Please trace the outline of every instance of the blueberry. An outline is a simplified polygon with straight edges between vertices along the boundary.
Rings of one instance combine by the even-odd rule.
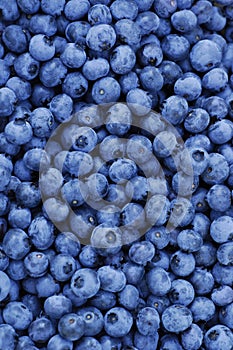
[[[152,243],[148,241],[144,241],[146,242],[141,242],[133,243],[129,250],[129,259],[135,263],[142,265],[146,265],[153,257],[155,253],[155,249]]]
[[[14,327],[14,329],[19,330],[23,330],[27,329],[31,322],[32,322],[33,316],[31,312],[27,307],[27,306],[20,302],[14,301],[16,302],[11,302],[7,304],[3,311],[3,317],[5,322],[10,325]]]
[[[56,319],[60,319],[64,314],[69,313],[72,311],[72,305],[71,301],[67,297],[60,295],[55,296],[55,295],[46,299],[44,305],[44,309],[46,314],[51,318]]]
[[[18,0],[17,3],[21,10],[25,13],[30,15],[35,13],[38,12],[38,11],[40,7],[40,1],[38,0]]]
[[[224,212],[228,209],[230,208],[231,202],[231,195],[230,191],[228,187],[224,185],[213,185],[207,194],[207,201],[210,207],[215,210],[222,212]]]
[[[118,21],[117,21],[115,25],[115,29],[117,36],[119,39],[123,44],[127,44],[133,48],[138,46],[139,45],[141,37],[141,32],[140,27],[137,22],[135,22],[129,19],[122,19]]]
[[[70,96],[69,96],[65,94],[59,94],[61,95],[56,95],[51,101],[49,105],[49,108],[52,113],[57,121],[62,123],[63,122],[68,121],[71,119],[72,115],[71,116],[73,109],[73,102]]]
[[[223,325],[219,324],[212,326],[205,334],[204,339],[204,343],[207,349],[210,350],[216,350],[223,345],[226,350],[230,349],[232,346],[233,336],[231,330],[227,327]]]
[[[111,25],[107,24],[97,24],[89,29],[86,36],[86,42],[89,48],[96,51],[101,52],[106,50],[110,50],[114,45],[116,41],[116,34],[114,29]]]
[[[22,298],[23,305],[24,303],[32,313],[33,317],[37,317],[39,315],[41,308],[41,303],[38,297],[34,295],[29,294],[25,294]]]
[[[103,207],[102,207],[100,211],[99,209],[96,216],[97,218],[98,224],[102,224],[106,223],[110,227],[119,226],[120,224],[120,208],[119,208],[114,205],[108,205]]]
[[[54,257],[50,264],[50,271],[53,277],[58,281],[64,281],[62,282],[69,280],[74,273],[77,267],[76,261],[74,259],[71,255],[62,253],[64,254],[59,254]]]
[[[99,268],[97,272],[98,277],[100,281],[100,285],[102,290],[110,292],[118,292],[122,291],[126,284],[126,278],[123,272],[120,270],[110,266],[104,266],[100,268]]]
[[[17,335],[14,328],[10,325],[6,324],[1,324],[0,327],[0,347],[3,349],[5,347],[10,350],[14,350],[16,345],[17,339]]]
[[[152,335],[158,330],[160,323],[160,318],[158,313],[154,308],[150,307],[146,307],[141,309],[137,315],[136,322],[137,328],[139,332],[143,335]]]
[[[228,76],[226,72],[223,68],[215,68],[205,74],[202,79],[202,86],[207,89],[211,91],[217,91],[215,92],[221,91],[221,89],[225,88],[226,85],[228,81]]]
[[[223,265],[232,265],[232,258],[231,256],[232,244],[233,246],[232,242],[226,242],[228,243],[221,244],[218,249],[217,252],[217,258],[219,262]]]
[[[192,274],[190,278],[190,282],[191,282],[195,290],[196,294],[201,295],[205,295],[210,293],[213,288],[214,284],[214,279],[211,273],[206,270],[202,268],[196,268]]]
[[[226,117],[228,113],[228,103],[230,103],[230,101],[226,100],[226,102],[223,98],[216,96],[211,96],[213,97],[209,97],[204,101],[203,106],[203,108],[209,113],[210,117],[214,117],[220,120]]]
[[[13,112],[14,111],[17,98],[13,90],[7,87],[3,87],[1,88],[0,89],[0,98],[1,102],[0,113],[0,117],[5,117],[10,116]]]
[[[69,21],[73,21],[81,19],[87,14],[89,9],[90,9],[90,4],[88,0],[80,0],[82,1],[74,0],[69,0],[65,5],[64,9],[64,13],[66,17]]]
[[[8,155],[13,155],[13,156],[19,153],[20,150],[20,146],[15,144],[13,144],[9,141],[7,139],[5,133],[1,133],[0,136],[0,151],[3,152]],[[5,171],[5,176],[6,178],[7,174]],[[4,174],[4,169],[2,171]],[[4,183],[4,180],[3,181]]]
[[[221,285],[227,285],[231,286],[232,284],[232,274],[231,276],[232,271],[232,267],[231,265],[225,266],[217,262],[213,267],[212,272],[212,274],[216,282]]]
[[[82,268],[84,269],[77,270],[73,275],[71,279],[71,288],[74,293],[75,294],[79,296],[79,295],[86,298],[90,298],[94,296],[99,291],[100,287],[100,281],[97,273],[94,271],[88,268]]]
[[[152,43],[154,42],[143,45],[138,51],[138,57],[139,61],[143,67],[151,65],[152,66],[159,66],[163,59],[163,52],[161,46],[156,43]]]
[[[77,347],[74,349],[87,350],[87,349],[94,350],[101,350],[102,348],[102,347],[99,341],[93,337],[84,337],[79,341],[77,343]]]
[[[178,31],[182,33],[190,32],[191,31],[196,27],[197,23],[197,19],[196,15],[190,10],[184,9],[182,10],[174,12],[171,17],[171,22],[174,28]]]
[[[0,271],[2,271],[6,270],[9,265],[9,259],[5,252],[4,251],[2,245],[0,245]]]
[[[185,229],[180,232],[177,237],[177,243],[180,249],[189,253],[195,252],[199,250],[201,247],[203,243],[203,241],[201,235],[197,232],[193,230],[187,229]]]
[[[195,253],[196,266],[202,266],[202,265],[206,267],[214,264],[216,260],[216,249],[213,245],[212,243],[204,243],[197,253]]]
[[[115,102],[119,99],[121,91],[120,85],[119,84],[116,79],[115,79],[111,77],[103,77],[95,82],[92,88],[92,97],[97,104]]]
[[[8,65],[4,60],[0,60],[0,67],[1,71],[0,78],[0,86],[4,86],[7,83],[10,76],[10,69]],[[14,91],[15,93],[14,89],[10,88],[12,87],[8,85],[10,84],[6,85],[8,87]],[[29,93],[29,95],[28,98],[30,95]]]
[[[215,312],[215,306],[214,304],[210,299],[206,297],[201,296],[199,297],[195,297],[190,307],[190,311],[192,312],[194,322],[202,321],[206,322],[208,321],[214,316]]]
[[[80,151],[72,151],[67,154],[64,161],[64,170],[66,170],[70,175],[81,176],[88,174],[92,169],[93,167],[93,161],[92,157],[88,154],[84,152]]]
[[[28,333],[30,338],[35,342],[40,343],[45,343],[55,334],[55,330],[53,325],[51,321],[47,318],[43,316],[40,318],[35,319],[37,320],[32,321],[28,329]]]
[[[188,40],[184,37],[180,35],[174,34],[169,34],[169,35],[165,37],[162,41],[161,45],[163,52],[167,57],[169,60],[174,61],[179,61],[185,59],[188,55],[190,47]]]
[[[68,67],[71,68],[79,68],[85,63],[86,59],[86,54],[83,48],[77,44],[72,43],[68,43],[65,48],[60,57],[61,57],[62,62]]]
[[[37,147],[34,148],[27,151],[26,152],[23,158],[23,160],[26,166],[27,167],[31,170],[37,172],[40,170],[40,167],[46,168],[49,166],[50,162],[50,158],[48,154],[43,150],[40,148],[35,148]]]
[[[11,285],[11,284],[10,280],[7,274],[2,271],[0,271],[0,278],[1,276],[0,283],[0,301],[4,300],[8,295],[10,291]]]
[[[41,3],[41,8],[44,13],[48,14],[53,16],[60,15],[64,8],[65,2],[65,0],[57,0],[53,3],[52,3],[48,0],[42,0]]]
[[[118,103],[109,108],[108,112],[107,113],[106,124],[106,128],[108,132],[114,135],[121,136],[125,135],[129,130],[131,126],[132,118],[131,112],[130,111],[128,107],[124,104]]]
[[[8,26],[7,26],[3,33],[2,38],[4,43],[10,51],[20,54],[26,51],[28,46],[28,40],[24,30],[18,25],[13,24]],[[16,39],[17,36],[17,41]]]
[[[100,338],[100,342],[102,346],[102,349],[105,350],[109,349],[113,347],[114,348],[119,349],[122,344],[122,341],[120,339],[111,337],[107,335],[105,335]]]
[[[145,90],[151,91],[151,93],[159,91],[163,86],[163,81],[164,83],[163,77],[158,68],[152,66],[150,67],[145,67],[141,70],[140,75],[140,80],[142,85]]]
[[[152,33],[158,29],[160,23],[160,19],[156,14],[151,11],[144,11],[140,13],[139,13],[136,19],[136,24],[140,27],[142,36],[143,35],[147,35],[151,33]]]
[[[120,76],[119,82],[121,87],[122,93],[126,94],[132,89],[138,88],[139,84],[139,82],[138,75],[134,72],[131,71],[131,72],[125,75]]]
[[[75,307],[79,307],[85,304],[87,300],[86,298],[80,295],[79,296],[75,295],[69,285],[70,284],[65,284],[64,288],[63,289],[63,294],[68,298],[71,300],[73,306]]]
[[[177,336],[172,334],[166,334],[168,335],[164,335],[161,339],[161,350],[166,350],[168,346],[171,350],[182,350],[182,347]]]
[[[85,325],[84,332],[84,336],[92,336],[92,337],[100,333],[103,328],[104,323],[103,316],[99,309],[95,307],[91,306],[87,307],[84,307],[77,311],[77,315],[83,318]]]
[[[113,71],[117,74],[126,74],[130,72],[133,68],[136,62],[136,57],[134,51],[127,45],[121,45],[116,48],[116,49],[112,51],[110,58],[110,64]]]
[[[143,116],[149,113],[151,108],[152,108],[152,99],[150,94],[146,91],[142,89],[138,88],[134,88],[127,93],[126,97],[126,101],[128,105],[128,106],[133,113],[138,116]]]
[[[13,280],[18,281],[24,279],[27,275],[27,271],[22,260],[11,260],[8,266],[6,271],[9,277]]]
[[[193,287],[191,283],[183,279],[176,279],[172,282],[171,286],[171,290],[169,292],[169,298],[173,304],[178,304],[182,305],[187,306],[193,301],[195,294],[194,288]]]
[[[104,327],[107,334],[114,337],[121,337],[125,335],[129,332],[131,328],[133,323],[133,320],[132,316],[129,311],[121,307],[114,307],[116,308],[109,309],[105,315],[104,318]]]
[[[147,273],[146,278],[149,289],[153,295],[160,296],[164,296],[167,294],[171,287],[171,281],[168,274],[164,269],[159,267],[156,267],[152,269]],[[154,282],[155,280],[160,281],[157,285],[157,283],[155,284]]]
[[[195,267],[195,261],[194,257],[192,253],[187,253],[180,251],[178,251],[171,256],[170,265],[172,272],[176,274],[178,276],[184,277],[189,275],[194,271]]]
[[[174,305],[170,306],[163,312],[162,317],[162,321],[164,328],[170,332],[174,332],[176,333],[181,332],[187,329],[191,326],[193,318],[192,315],[191,311],[186,307],[181,305]]]
[[[28,229],[28,234],[33,244],[37,249],[44,250],[50,247],[52,244],[54,240],[54,228],[52,223],[46,219],[43,215],[40,215],[35,218],[32,221]]]
[[[59,192],[62,186],[63,182],[63,177],[59,170],[51,167],[46,172],[42,172],[40,175],[40,183],[39,181],[40,189],[41,191],[43,196],[46,196],[51,197],[56,196]]]
[[[19,350],[23,350],[24,348],[30,346],[28,347],[33,347],[32,349],[34,350],[35,349],[34,346],[34,342],[27,336],[22,336],[18,338],[17,346],[16,349]]]
[[[49,37],[54,35],[57,31],[57,23],[54,17],[50,15],[42,14],[36,14],[37,11],[35,11],[35,14],[30,18],[29,25],[29,30],[34,34],[43,34]],[[55,45],[55,40],[54,43]],[[36,1],[38,0],[34,0]]]
[[[110,68],[109,63],[106,59],[99,57],[99,58],[88,60],[84,63],[82,70],[82,72],[86,79],[93,81],[94,81],[100,78],[107,76]]]
[[[65,26],[65,34],[68,41],[72,42],[76,42],[83,46],[84,45],[86,44],[86,36],[90,28],[91,27],[89,23],[85,21],[75,21],[73,22],[68,22]]]
[[[68,340],[65,339],[58,334],[57,334],[50,338],[50,339],[47,345],[47,349],[49,350],[53,350],[55,347],[57,350],[61,350],[65,348],[68,350],[72,350],[73,346],[73,345],[72,341]]]
[[[49,262],[48,259],[45,254],[38,252],[35,251],[30,253],[25,257],[24,262],[25,267],[29,276],[34,277],[40,277],[44,275],[47,271]]]
[[[91,305],[92,305],[101,310],[108,310],[116,305],[116,296],[114,293],[106,291],[100,290],[90,301]]]
[[[102,24],[111,24],[112,20],[112,17],[110,9],[104,4],[97,4],[91,7],[90,8],[88,12],[88,21],[91,25]]]
[[[62,92],[70,96],[71,98],[76,99],[81,97],[87,92],[88,86],[88,82],[80,72],[71,72],[73,73],[68,73],[65,78],[62,85]]]
[[[65,254],[69,254],[74,257],[77,257],[81,249],[81,247],[80,243],[76,237],[72,233],[68,232],[64,232],[57,235],[55,241],[55,247],[57,252],[60,253]]]
[[[36,84],[33,89],[31,99],[33,103],[36,107],[42,107],[46,104],[49,103],[54,96],[55,94],[54,90],[51,88],[45,87],[45,86],[40,84]]]
[[[152,335],[143,335],[140,333],[136,331],[134,335],[134,341],[135,347],[129,347],[134,350],[137,349],[142,350],[145,348],[149,349],[147,350],[152,350],[156,348],[157,348],[159,337],[157,332],[156,332]]]
[[[163,102],[162,109],[162,116],[169,122],[174,125],[176,125],[180,123],[184,120],[188,113],[188,104],[184,97],[180,96],[174,96],[176,95],[172,96],[171,96]]]
[[[145,177],[137,176],[136,176],[127,182],[125,190],[128,197],[133,199],[135,201],[141,201],[146,199],[148,194],[149,188],[147,180]]]
[[[12,228],[7,231],[4,237],[3,242],[3,248],[8,257],[12,259],[19,260],[26,256],[30,249],[30,245],[28,236],[22,229],[16,228]]]
[[[175,12],[177,8],[177,2],[176,0],[171,2],[166,2],[166,0],[159,0],[155,2],[154,3],[154,7],[155,11],[158,15],[159,16],[163,18],[167,18],[171,16],[171,14]]]
[[[143,163],[145,163],[151,159],[152,155],[152,145],[150,141],[145,137],[140,135],[132,135],[128,141],[127,140],[126,150],[128,157],[132,160],[137,164],[142,164],[142,170],[143,168]]]
[[[203,332],[201,328],[197,325],[196,324],[192,324],[190,328],[183,332],[181,336],[181,340],[182,346],[186,349],[194,350],[198,349],[202,345],[203,337]]]
[[[232,127],[232,123],[228,120],[221,120],[211,125],[208,130],[208,136],[213,143],[216,144],[224,144],[228,142],[228,141],[232,139],[233,131]]]
[[[67,69],[65,65],[63,64],[61,59],[57,58],[54,58],[44,63],[41,67],[40,74],[39,73],[40,80],[45,87],[49,88],[57,86],[61,84],[67,73]],[[51,100],[47,101],[50,102],[50,101]],[[53,95],[51,98],[52,99]]]
[[[119,304],[128,310],[133,310],[138,306],[139,302],[139,293],[136,287],[130,284],[127,284],[124,288],[123,290],[118,293],[119,300]]]
[[[216,67],[221,61],[222,57],[222,53],[220,48],[217,44],[212,41],[206,39],[200,41],[194,45],[190,53],[190,57],[191,63],[194,69],[200,72],[205,72],[210,70],[211,69]],[[203,55],[203,50],[207,53],[208,51],[208,54]]]
[[[87,207],[83,206],[82,208],[78,208],[75,212],[70,214],[69,221],[72,232],[74,234],[79,238],[85,239],[89,238],[90,235],[92,231],[97,224],[96,217],[96,212],[89,207]]]
[[[31,84],[27,81],[24,80],[17,77],[12,77],[7,81],[6,86],[7,87],[14,91],[18,100],[21,101],[27,100],[31,95]],[[4,71],[7,72],[7,70]]]
[[[124,19],[124,18],[133,20],[137,17],[138,11],[138,7],[134,0],[128,0],[130,1],[123,0],[116,0],[111,4],[110,8],[113,18],[116,20]]]
[[[153,195],[147,202],[145,208],[145,210],[146,218],[149,223],[149,224],[159,226],[163,225],[167,221],[170,204],[169,200],[163,195],[157,194],[158,195]]]
[[[196,192],[199,184],[199,176],[197,175],[194,176],[192,180],[189,175],[186,174],[181,171],[179,171],[173,176],[172,181],[172,187],[174,191],[178,194],[182,196],[186,196]]]
[[[212,301],[218,306],[224,306],[228,304],[232,303],[233,299],[233,291],[231,287],[226,285],[225,286],[221,286],[218,288],[213,289],[211,296]]]
[[[187,131],[191,133],[197,133],[201,132],[205,130],[209,124],[210,120],[210,117],[208,113],[204,109],[200,108],[195,108],[189,112],[184,121],[184,126]]]
[[[222,216],[212,222],[210,226],[210,234],[214,241],[218,243],[225,243],[228,241],[232,240],[232,232],[233,218],[225,215]]]
[[[176,94],[186,98],[187,101],[191,101],[195,100],[200,96],[202,91],[201,80],[196,74],[192,73],[186,73],[176,81],[174,87],[174,91]]]

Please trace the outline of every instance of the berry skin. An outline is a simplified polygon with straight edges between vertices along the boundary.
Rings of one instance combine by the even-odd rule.
[[[171,332],[179,332],[183,331],[187,329],[191,326],[193,318],[192,315],[191,311],[186,307],[181,305],[172,305],[165,310],[162,315],[162,322],[165,329]]]
[[[217,44],[212,41],[211,41],[207,39],[200,41],[194,45],[190,53],[190,57],[191,63],[194,69],[199,72],[206,72],[213,68],[215,68],[221,61],[222,57],[222,53],[220,48]],[[205,51],[205,55],[203,54]]]
[[[0,271],[0,278],[1,276],[0,284],[1,288],[0,293],[0,301],[4,300],[7,296],[10,290],[11,286],[10,280],[6,273],[5,273],[2,271]]]
[[[80,295],[86,298],[90,298],[94,296],[98,291],[100,287],[100,281],[98,276],[96,272],[88,268],[84,268],[76,271],[73,275],[71,279],[71,288],[74,293],[75,294],[79,296]]]
[[[40,343],[45,343],[55,334],[55,330],[53,325],[51,321],[47,318],[43,316],[40,318],[38,318],[31,323],[28,330],[29,337],[35,342]]]
[[[58,330],[60,335],[61,336],[67,340],[74,341],[78,340],[79,339],[83,336],[84,332],[85,325],[84,321],[81,317],[76,314],[72,313],[69,313],[65,315],[59,320],[58,326]]]
[[[16,345],[17,339],[17,334],[12,326],[8,324],[1,324],[0,327],[0,347],[3,349],[5,347],[10,350],[14,350]]]
[[[119,307],[116,307],[111,309],[105,314],[104,319],[104,327],[107,334],[113,337],[121,337],[125,335],[129,332],[131,328],[133,323],[133,319],[129,311],[128,311],[123,308]]]
[[[231,330],[227,327],[223,325],[219,324],[217,324],[209,329],[206,333],[204,337],[204,343],[208,350],[215,350],[219,349],[219,345],[221,347],[223,346],[220,344],[224,344],[224,347],[226,350],[231,348],[233,339],[233,336]]]
[[[3,311],[3,316],[4,320],[7,324],[11,325],[17,330],[26,330],[32,321],[33,317],[32,313],[27,307],[27,306],[20,302],[16,302],[11,302],[7,304]]]

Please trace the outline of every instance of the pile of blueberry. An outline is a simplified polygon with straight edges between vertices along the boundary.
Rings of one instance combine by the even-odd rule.
[[[157,350],[233,350],[233,207],[232,200],[233,176],[233,0],[0,0],[0,282],[0,350]]]

